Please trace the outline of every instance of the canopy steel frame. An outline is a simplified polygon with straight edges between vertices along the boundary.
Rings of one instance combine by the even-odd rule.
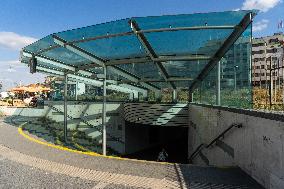
[[[133,58],[117,59],[109,60],[105,62],[105,65],[108,66],[126,64],[134,64],[145,63],[153,61],[159,62],[176,61],[190,61],[207,60],[211,60],[211,57],[209,56],[191,55],[187,55],[189,56],[159,56],[158,58],[154,58],[152,59],[149,57],[139,57]],[[78,68],[80,70],[88,69],[89,68],[98,67],[97,64],[93,63],[89,64],[79,65]]]
[[[224,26],[197,26],[185,27],[167,28],[152,29],[146,30],[141,30],[138,32],[142,33],[146,33],[165,32],[182,31],[199,30],[203,30],[212,29],[210,30],[217,29],[233,29],[237,26],[226,25],[222,25]],[[105,39],[119,37],[125,36],[134,35],[134,33],[130,31],[131,32],[125,32],[113,34],[100,35],[100,36],[93,37],[76,40],[70,41],[63,44],[66,45],[70,45],[78,43],[82,43],[86,42],[93,41],[101,39]],[[53,45],[49,47],[41,50],[35,53],[35,55],[39,55],[44,52],[57,48],[61,47],[61,45]]]
[[[161,79],[147,78],[143,78],[136,82],[129,81],[125,81],[123,80],[117,82],[119,83],[132,83],[147,82],[165,82],[165,80]],[[176,82],[174,81],[192,81],[193,79],[194,78],[186,77],[170,77],[169,76],[168,81]]]
[[[89,77],[97,73],[82,70],[78,70],[77,72],[77,68],[73,66],[70,66],[56,60],[53,60],[49,58],[43,57],[39,55],[35,56],[38,60],[44,63],[47,63],[55,66],[59,68],[65,70],[62,72],[66,72],[68,74],[79,74],[85,76]],[[33,56],[31,53],[23,52],[22,51],[22,55],[29,58]],[[146,89],[136,86],[134,87],[136,88],[140,88],[140,90],[144,90]],[[46,69],[48,68],[44,68]],[[48,70],[44,70],[46,71]]]
[[[105,60],[101,58],[96,56],[89,52],[75,45],[71,44],[66,44],[66,41],[53,34],[52,36],[54,40],[55,43],[71,51],[72,52],[85,58],[92,61],[94,63],[101,67],[105,65],[104,64]]]
[[[240,22],[235,28],[235,29],[228,38],[227,38],[223,44],[215,54],[211,60],[209,62],[201,71],[198,75],[193,81],[191,85],[189,87],[189,93],[192,93],[193,91],[196,87],[199,82],[203,80],[206,76],[214,67],[220,60],[234,43],[239,37],[246,29],[252,21],[252,18],[256,15],[252,13],[249,13],[244,16],[244,17]]]
[[[150,57],[151,59],[154,63],[162,75],[166,82],[169,77],[169,75],[164,67],[161,62],[157,61],[154,60],[158,58],[158,57],[151,45],[143,33],[138,31],[141,31],[138,25],[134,20],[130,20],[129,23],[132,29],[132,30],[136,35],[141,44],[144,48],[146,52]],[[169,82],[170,84],[173,89],[176,89],[174,82],[170,81]]]
[[[186,56],[160,56],[157,58],[144,57],[130,58],[123,59],[111,60],[107,61],[105,64],[109,66],[110,65],[130,64],[134,64],[145,63],[153,61],[158,62],[179,61],[192,61],[205,60],[209,60],[212,58],[209,56],[204,56],[196,55],[198,56],[193,55],[190,55]],[[81,67],[86,67],[89,65],[84,65]]]
[[[40,72],[53,75],[56,76],[64,77],[64,74],[68,74],[68,78],[71,79],[76,79],[81,81],[81,82],[89,84],[100,87],[103,85],[101,81],[94,79],[88,77],[88,75],[76,75],[76,73],[72,73],[65,70],[58,70],[51,68],[47,66],[42,65],[38,65],[36,69]],[[127,93],[132,93],[139,92],[145,95],[146,93],[147,95],[147,89],[137,86],[129,84],[125,84],[123,85],[119,84],[119,85],[112,84],[108,84],[107,87],[108,90],[112,90]],[[117,81],[111,80],[107,80],[108,83],[117,83]],[[23,61],[23,63],[29,64],[28,63]]]
[[[210,30],[217,29],[235,29],[236,26],[230,25],[225,25],[221,26],[196,26],[184,27],[166,28],[153,29],[145,30],[140,30],[139,33],[148,33],[163,32],[167,32],[182,31],[189,30],[187,31],[194,30],[203,30],[212,29]],[[132,32],[121,32],[123,33],[109,34],[93,37],[76,40],[70,41],[65,43],[66,45],[80,43],[92,41],[102,39],[112,38],[124,36],[129,36],[135,34]],[[131,18],[134,19],[136,18]]]
[[[91,76],[98,73],[88,71],[80,70],[77,69],[77,67],[65,64],[63,62],[49,58],[41,56],[42,55],[36,55],[35,58],[40,61],[46,63],[50,64],[61,69],[65,70],[68,74],[71,73],[77,73],[82,75]],[[30,58],[35,55],[32,54],[27,52],[22,52],[22,55],[26,57]]]
[[[104,60],[100,58],[97,59],[96,56],[74,45],[70,45],[66,44],[67,41],[55,35],[52,35],[56,44],[61,45],[61,46],[66,48],[72,52],[85,58],[96,63],[100,66],[100,65],[105,66],[105,60]],[[108,66],[108,68],[110,68],[117,72],[120,75],[130,80],[134,78],[136,79],[138,78],[139,80],[139,77],[132,75],[129,73],[115,66]],[[154,91],[157,92],[161,89],[149,83],[140,83],[141,85]]]

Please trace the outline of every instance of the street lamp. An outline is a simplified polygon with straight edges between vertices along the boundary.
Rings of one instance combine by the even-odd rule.
[[[237,77],[236,73],[238,66],[236,66],[238,65],[234,66],[234,89],[236,92],[237,84]]]

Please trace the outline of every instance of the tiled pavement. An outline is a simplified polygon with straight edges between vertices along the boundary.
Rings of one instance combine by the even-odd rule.
[[[48,182],[42,182],[46,188],[61,188],[54,184],[59,182],[63,188],[69,186],[67,182],[73,183],[71,188],[191,188],[195,189],[200,188],[262,188],[238,168],[224,170],[215,168],[199,167],[195,166],[174,164],[175,165],[167,165],[129,161],[125,161],[113,159],[108,159],[101,157],[93,157],[85,155],[72,153],[55,149],[32,142],[19,135],[16,127],[6,123],[0,122],[0,153],[4,161],[0,161],[0,165],[5,164],[13,168],[17,167],[16,175],[22,173],[27,169],[33,168],[37,174],[33,174],[31,170],[28,175],[39,182],[44,178],[44,174],[48,174],[49,179],[54,181]],[[43,188],[42,185],[36,185],[27,177],[25,182],[20,183],[17,188]],[[1,182],[2,178],[5,173],[5,169],[0,171],[0,188],[3,186]],[[6,185],[11,185],[16,184],[6,179]]]

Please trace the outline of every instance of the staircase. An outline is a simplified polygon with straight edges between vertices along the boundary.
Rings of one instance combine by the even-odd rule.
[[[78,122],[82,122],[83,124],[77,126],[77,130],[78,130],[85,133],[87,137],[91,139],[95,139],[97,142],[101,144],[102,142],[102,126],[101,124],[97,125],[94,125],[85,120],[84,117],[74,118],[71,116],[67,114],[67,118],[70,120],[78,120]],[[64,115],[64,112],[57,108],[52,105],[49,104],[48,107],[52,109],[55,112],[51,112],[53,116],[60,115],[60,116]],[[122,141],[117,137],[113,136],[108,133],[107,134],[107,140],[110,141],[114,141],[122,143],[125,143]],[[55,121],[54,118],[53,120]]]

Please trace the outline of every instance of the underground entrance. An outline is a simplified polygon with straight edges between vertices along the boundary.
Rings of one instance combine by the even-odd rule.
[[[126,154],[124,157],[137,159],[144,160],[157,161],[159,153],[164,149],[168,155],[166,161],[173,163],[188,163],[187,159],[188,153],[188,127],[164,126],[156,126],[140,124],[136,123],[126,122],[125,125],[125,150]]]

